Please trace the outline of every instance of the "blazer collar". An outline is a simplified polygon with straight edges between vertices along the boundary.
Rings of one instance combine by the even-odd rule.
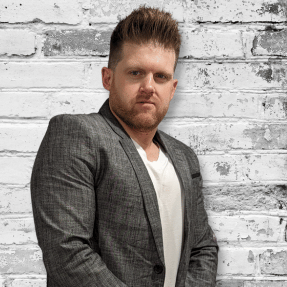
[[[104,118],[112,129],[117,134],[122,138],[130,138],[126,131],[124,129],[113,114],[112,113],[109,106],[109,99],[107,99],[102,106],[99,111],[99,112]]]

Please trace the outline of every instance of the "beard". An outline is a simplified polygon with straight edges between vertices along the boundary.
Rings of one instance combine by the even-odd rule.
[[[134,100],[134,106],[132,103],[124,102],[120,99],[123,97],[124,98],[125,96],[120,96],[115,87],[113,83],[110,92],[109,102],[111,110],[128,126],[132,129],[141,132],[148,132],[152,131],[157,128],[159,124],[162,120],[166,114],[168,110],[169,104],[162,105],[159,110],[157,109],[146,109],[138,110],[135,103],[141,100],[148,100],[152,97],[149,95],[138,95]]]

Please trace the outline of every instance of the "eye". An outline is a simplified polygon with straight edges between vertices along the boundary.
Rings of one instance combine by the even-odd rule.
[[[168,75],[159,73],[160,74],[156,74],[155,76],[155,80],[159,82],[160,83],[164,83],[168,81],[169,81],[170,77]]]
[[[141,73],[138,71],[132,71],[129,73],[133,76],[137,76]]]
[[[166,76],[162,74],[157,74],[156,76],[161,79],[166,79]]]

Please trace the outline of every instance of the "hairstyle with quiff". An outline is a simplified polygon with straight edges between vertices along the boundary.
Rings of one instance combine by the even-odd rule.
[[[165,49],[174,50],[176,58],[174,68],[175,70],[179,54],[181,42],[181,37],[179,33],[177,21],[173,19],[170,13],[158,10],[159,9],[142,6],[140,8],[134,11],[129,15],[118,23],[111,36],[110,45],[110,50],[108,68],[114,70],[119,62],[122,58],[122,48],[124,43],[146,44],[152,42],[153,44],[161,46]]]

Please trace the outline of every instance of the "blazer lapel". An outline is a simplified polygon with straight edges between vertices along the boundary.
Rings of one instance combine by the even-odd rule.
[[[160,259],[164,265],[164,256],[163,245],[162,228],[161,223],[158,203],[156,193],[154,187],[147,170],[131,139],[117,120],[110,111],[109,107],[108,100],[107,100],[102,107],[99,112],[105,119],[110,126],[121,138],[120,143],[122,146],[132,165],[136,175],[142,192],[144,204],[150,224],[156,245]]]
[[[192,205],[195,202],[193,198],[194,194],[193,190],[189,190],[193,188],[192,182],[191,175],[188,171],[188,164],[184,152],[180,149],[174,145],[174,143],[164,136],[161,132],[157,132],[156,136],[156,140],[165,148],[172,162],[175,169],[181,185],[182,191],[184,198],[184,232],[182,244],[182,251],[179,265],[178,274],[182,273],[184,266],[185,256],[187,252],[190,248],[190,238],[191,234],[190,225],[191,227],[190,221],[192,221],[194,217],[192,214],[193,210]]]
[[[121,144],[133,166],[135,172],[143,195],[144,204],[151,227],[154,238],[159,255],[162,262],[164,264],[163,240],[162,233],[162,228],[161,223],[158,203],[156,193],[154,187],[147,170],[131,139],[125,139],[121,140]]]

